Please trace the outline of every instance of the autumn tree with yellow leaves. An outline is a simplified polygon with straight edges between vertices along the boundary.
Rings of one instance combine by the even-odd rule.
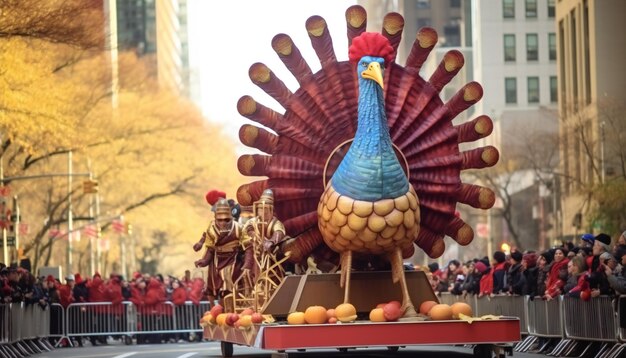
[[[144,248],[152,248],[155,237],[166,238],[167,253],[158,267],[160,271],[178,274],[174,269],[189,268],[190,245],[206,227],[210,209],[204,201],[204,193],[210,188],[218,188],[233,196],[241,178],[237,172],[234,144],[222,134],[220,128],[206,121],[196,107],[187,100],[159,88],[144,58],[137,58],[134,53],[122,53],[119,57],[120,85],[117,108],[112,107],[110,59],[104,45],[102,1],[39,1],[34,0],[0,1],[0,154],[6,184],[19,197],[22,221],[29,224],[29,232],[21,238],[20,245],[35,267],[64,264],[66,240],[50,237],[51,230],[64,229],[67,221],[70,194],[75,227],[85,226],[94,218],[94,194],[83,194],[81,183],[87,177],[74,177],[72,186],[68,187],[68,176],[48,176],[68,172],[68,152],[72,152],[73,173],[91,173],[98,181],[103,238],[111,240],[111,250],[103,254],[104,269],[119,270],[112,263],[119,262],[119,242],[129,238],[114,234],[108,219],[122,215],[133,224],[134,247],[127,241],[128,253],[136,252],[139,257]],[[89,239],[75,243],[74,269],[87,273],[89,266]],[[43,178],[17,179],[39,175]]]

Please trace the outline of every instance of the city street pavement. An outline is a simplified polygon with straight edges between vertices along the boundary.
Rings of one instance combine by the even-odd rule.
[[[136,358],[182,358],[221,357],[220,342],[204,342],[202,343],[165,344],[139,345],[133,345],[127,346],[116,343],[103,346],[91,347],[87,342],[83,348],[59,348],[54,351],[31,356],[35,358],[125,358],[129,357]],[[288,357],[306,358],[323,357],[327,358],[352,357],[434,357],[439,358],[448,357],[455,358],[472,357],[472,350],[464,347],[414,346],[402,348],[397,352],[390,352],[385,349],[366,349],[350,350],[346,353],[335,350],[311,350],[304,352],[288,351]],[[270,358],[274,352],[235,345],[233,357],[244,358]],[[514,357],[534,358],[545,357],[544,355],[519,353],[515,352]]]

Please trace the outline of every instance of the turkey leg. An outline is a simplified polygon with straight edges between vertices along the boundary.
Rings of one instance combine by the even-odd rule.
[[[352,251],[349,250],[341,253],[341,267],[340,286],[344,288],[344,303],[349,303],[350,280],[352,260]]]
[[[402,293],[402,304],[401,308],[404,313],[403,317],[417,317],[417,313],[413,304],[410,298],[404,270],[402,256],[402,252],[401,248],[397,248],[390,254],[390,258],[392,270],[392,277],[394,283],[400,282]]]

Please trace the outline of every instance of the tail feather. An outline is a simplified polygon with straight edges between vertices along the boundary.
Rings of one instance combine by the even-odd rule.
[[[404,24],[404,18],[398,13],[393,12],[389,13],[384,17],[383,22],[382,34],[388,39],[391,45],[394,49],[394,60],[397,55],[398,49],[401,42]]]
[[[418,31],[417,35],[406,61],[406,68],[418,72],[434,47],[437,43],[438,39],[438,35],[434,29],[429,27],[423,27]]]
[[[325,20],[319,16],[313,16],[306,20],[306,27],[313,47],[318,57],[323,68],[332,63],[338,62],[334,52],[332,39]]]
[[[241,174],[248,176],[264,176],[283,179],[320,179],[320,174],[323,169],[322,165],[315,164],[292,156],[276,155],[270,156],[256,154],[252,155],[242,155],[238,160],[238,167]]]
[[[347,25],[348,45],[351,45],[353,39],[358,36],[366,30],[367,24],[367,14],[365,10],[362,6],[358,5],[353,5],[346,10],[345,15]]]
[[[309,77],[313,74],[311,69],[292,39],[287,34],[277,34],[272,40],[272,47],[289,70],[300,84],[301,86],[305,79]]]
[[[445,85],[449,83],[452,78],[460,71],[464,64],[464,58],[461,52],[457,50],[453,50],[446,53],[443,59],[435,71],[431,76],[428,82],[432,84],[435,89],[440,93]]]
[[[493,122],[487,115],[482,115],[472,120],[461,124],[455,128],[458,132],[458,139],[459,143],[471,142],[479,139],[484,138],[491,134],[493,129]]]
[[[263,63],[254,63],[249,70],[249,76],[253,83],[259,87],[276,100],[277,100],[284,108],[292,95],[292,93],[282,81]]]

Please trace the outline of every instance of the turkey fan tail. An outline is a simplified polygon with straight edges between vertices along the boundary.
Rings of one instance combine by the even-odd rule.
[[[495,201],[495,194],[492,190],[485,187],[480,186],[471,184],[467,184],[463,183],[459,191],[458,201],[462,203],[467,204],[475,208],[485,209],[489,209],[494,205]]]
[[[437,258],[441,256],[445,250],[445,244],[443,240],[443,234],[436,234],[430,230],[426,227],[421,227],[418,237],[415,242],[429,257],[433,258]]]
[[[482,98],[483,92],[482,87],[479,83],[475,82],[470,82],[458,91],[445,105],[449,113],[449,119],[451,120],[455,118],[458,114],[464,111],[476,103]]]
[[[292,95],[291,91],[287,87],[264,63],[254,63],[249,70],[249,76],[253,83],[259,87],[281,104],[285,108],[287,108],[287,102]]]
[[[329,65],[329,64],[337,62],[333,47],[332,39],[325,20],[321,17],[316,15],[309,18],[306,22],[306,27],[313,47],[318,57],[323,68]]]
[[[464,58],[461,52],[457,50],[451,50],[445,54],[443,59],[435,71],[430,78],[428,82],[430,82],[439,93],[445,85],[449,83],[454,76],[460,71],[464,64]]]
[[[387,38],[394,50],[394,62],[397,55],[397,51],[401,41],[402,37],[403,30],[404,24],[404,18],[398,13],[393,12],[386,15],[383,20],[383,25],[382,32],[383,36]]]
[[[445,128],[457,115],[477,102],[482,96],[482,87],[476,82],[470,82],[460,90],[443,106],[439,107],[434,103],[434,109],[430,109],[427,105],[414,122],[408,125],[399,124],[405,127],[404,133],[398,133],[398,144],[401,149],[418,142],[417,138],[426,138],[425,134],[428,132],[433,132],[437,129],[442,129],[435,134],[441,136],[446,134]],[[410,117],[403,117],[402,123],[408,121]]]
[[[276,129],[283,119],[282,115],[271,109],[257,102],[250,96],[242,96],[237,103],[237,109],[240,114],[245,117],[272,129]]]
[[[435,30],[429,27],[423,27],[418,32],[406,62],[406,68],[414,70],[419,73],[419,71],[437,42],[438,36]]]
[[[348,47],[352,44],[353,39],[358,36],[366,30],[367,24],[367,14],[365,10],[362,6],[358,5],[353,5],[346,10],[345,15],[347,25]]]
[[[313,74],[309,66],[302,56],[302,54],[289,36],[285,34],[277,34],[272,40],[272,47],[289,70],[300,84],[301,86],[304,79]]]
[[[326,160],[326,155],[315,150],[309,146],[296,141],[287,136],[277,136],[262,128],[247,124],[240,127],[239,136],[241,143],[247,146],[258,149],[268,154],[288,153],[291,155],[310,162],[320,164]]]
[[[281,248],[285,253],[290,251],[289,261],[295,263],[303,262],[323,241],[322,235],[317,227],[315,227],[308,230],[292,239],[286,241]]]
[[[254,154],[252,155],[242,155],[238,160],[238,168],[241,174],[248,176],[265,176],[273,178],[312,179],[321,179],[322,176],[323,166],[309,162],[300,160],[294,156],[277,155],[269,156]]]
[[[484,138],[491,134],[493,130],[493,122],[487,115],[482,115],[472,120],[467,122],[466,122],[456,127],[458,132],[458,140],[460,143],[471,142],[479,139]]]
[[[462,169],[481,169],[486,167],[490,167],[494,165],[498,162],[499,158],[499,152],[495,147],[491,146],[487,146],[466,151],[462,153]]]
[[[465,246],[472,242],[474,235],[473,229],[466,223],[461,219],[457,217],[453,217],[449,222],[446,227],[445,234],[453,238],[459,245]]]

